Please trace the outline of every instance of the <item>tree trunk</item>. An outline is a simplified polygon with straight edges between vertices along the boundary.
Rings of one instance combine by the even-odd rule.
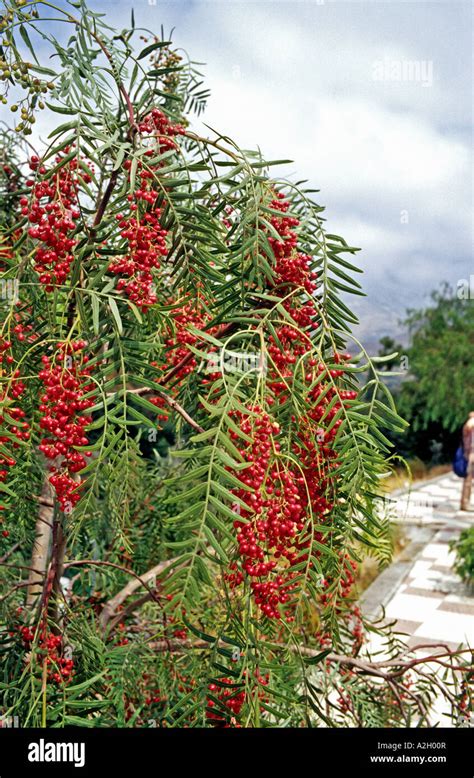
[[[54,505],[52,494],[52,490],[47,477],[45,477],[43,484],[40,500],[39,511],[35,529],[35,539],[31,559],[31,569],[29,579],[29,584],[27,590],[26,607],[30,612],[34,611],[43,589],[47,568],[52,532]]]

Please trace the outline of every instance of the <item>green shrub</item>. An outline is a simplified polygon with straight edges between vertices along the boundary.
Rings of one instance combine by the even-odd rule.
[[[463,580],[468,583],[474,583],[474,526],[462,531],[459,538],[455,541],[451,541],[450,545],[450,549],[456,553],[456,560],[454,569]]]

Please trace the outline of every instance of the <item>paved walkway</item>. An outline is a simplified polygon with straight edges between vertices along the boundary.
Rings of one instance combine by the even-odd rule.
[[[414,487],[411,492],[392,495],[394,502],[389,510],[392,519],[403,526],[411,542],[399,560],[382,573],[365,593],[362,603],[364,613],[373,617],[380,616],[383,604],[387,618],[395,623],[394,628],[411,648],[420,644],[433,644],[442,642],[452,649],[474,645],[474,595],[453,571],[454,554],[449,550],[449,541],[459,536],[461,530],[474,525],[474,512],[459,512],[461,480],[452,473]],[[451,726],[445,716],[447,706],[438,700],[435,705],[434,718],[441,726]],[[420,652],[420,656],[430,654],[429,648]]]
[[[386,606],[386,616],[397,621],[397,629],[409,635],[408,642],[409,647],[424,642],[446,642],[450,648],[457,648],[461,643],[474,645],[474,596],[470,595],[467,588],[453,571],[454,555],[449,549],[449,541],[458,537],[461,530],[474,524],[474,513],[459,512],[461,480],[454,475],[449,474],[412,490],[410,494],[397,496],[396,509],[397,521],[407,526],[407,531],[424,527],[432,531],[431,537],[417,555],[413,564]]]

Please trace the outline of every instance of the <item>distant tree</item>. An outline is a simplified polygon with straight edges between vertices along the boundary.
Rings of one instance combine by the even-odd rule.
[[[407,351],[409,370],[409,378],[403,383],[400,393],[399,410],[410,422],[415,431],[428,431],[433,423],[448,433],[453,433],[461,427],[467,415],[474,407],[474,300],[460,299],[449,285],[445,284],[439,291],[434,291],[431,296],[432,304],[423,310],[409,310],[405,323],[408,327],[411,344]]]
[[[386,357],[390,356],[391,358],[386,361],[380,366],[380,370],[385,371],[389,371],[396,370],[400,364],[400,357],[404,349],[403,345],[397,342],[390,336],[384,336],[379,340],[380,346],[378,353],[379,357]]]

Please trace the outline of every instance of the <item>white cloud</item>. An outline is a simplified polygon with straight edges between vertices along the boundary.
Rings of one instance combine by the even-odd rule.
[[[257,81],[222,79],[212,78],[213,96],[205,119],[212,125],[232,127],[232,135],[245,147],[255,145],[257,141],[267,155],[282,157],[290,150],[299,172],[311,175],[316,182],[342,195],[368,189],[371,194],[389,196],[402,190],[420,192],[446,185],[463,174],[469,161],[468,149],[459,141],[448,138],[415,114],[401,114],[364,99],[326,97],[307,99],[298,92],[288,95],[284,101],[275,96],[272,88]]]

